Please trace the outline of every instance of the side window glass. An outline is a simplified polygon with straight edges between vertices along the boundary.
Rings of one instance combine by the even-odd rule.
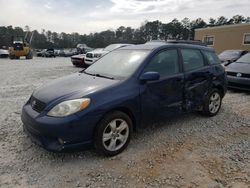
[[[183,59],[184,69],[186,71],[188,71],[203,67],[204,66],[204,62],[203,57],[200,51],[199,50],[191,49],[182,49],[181,51]]]
[[[213,52],[204,51],[204,54],[206,58],[208,61],[208,63],[213,65],[214,64],[219,64],[220,62],[220,61],[216,54]]]
[[[152,71],[157,72],[159,73],[161,77],[172,75],[178,73],[179,73],[179,66],[178,57],[178,53],[176,49],[172,49],[174,50],[167,50],[159,53],[152,58],[152,59],[146,67],[144,72]]]

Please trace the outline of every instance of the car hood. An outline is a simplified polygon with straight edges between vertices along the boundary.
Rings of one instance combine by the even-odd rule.
[[[74,58],[84,59],[86,55],[84,54],[78,54],[80,55],[75,55],[71,57]]]
[[[250,74],[250,64],[248,63],[233,63],[227,66],[226,71],[231,72],[237,72],[246,74]]]
[[[219,55],[219,58],[222,62],[227,61],[233,61],[237,59],[237,57],[222,57],[224,56],[220,57]]]
[[[33,97],[34,97],[41,101],[45,103],[50,103],[51,101],[58,100],[70,99],[79,98],[83,97],[91,93],[101,90],[110,86],[114,85],[120,81],[118,80],[113,80],[105,78],[97,77],[85,74],[86,73],[76,73],[71,75],[57,79],[37,89],[33,92]]]

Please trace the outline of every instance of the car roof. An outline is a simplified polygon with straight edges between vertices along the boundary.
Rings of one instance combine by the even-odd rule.
[[[129,50],[151,50],[151,51],[159,48],[170,47],[177,47],[182,48],[180,47],[187,48],[191,48],[204,50],[209,51],[215,51],[212,48],[200,45],[191,44],[177,43],[158,42],[154,42],[152,43],[148,43],[137,45],[135,45],[127,46],[119,49],[124,50],[124,49]]]

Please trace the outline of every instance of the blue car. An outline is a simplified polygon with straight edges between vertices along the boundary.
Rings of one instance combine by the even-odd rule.
[[[136,128],[145,126],[161,120],[165,120],[170,116],[177,115],[184,112],[199,111],[208,116],[214,116],[219,112],[221,105],[222,99],[226,93],[227,83],[225,71],[213,49],[200,45],[177,43],[163,43],[151,43],[140,45],[128,46],[108,53],[88,68],[80,72],[55,80],[48,84],[34,91],[30,98],[24,106],[21,114],[24,129],[33,141],[48,150],[56,152],[93,147],[102,154],[110,156],[116,155],[124,150],[129,143],[132,133]]]

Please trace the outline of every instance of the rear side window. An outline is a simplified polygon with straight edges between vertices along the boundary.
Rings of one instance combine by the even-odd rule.
[[[216,54],[213,52],[203,51],[205,52],[203,52],[209,64],[213,65],[214,64],[219,64],[220,62],[220,61]]]
[[[195,69],[200,68],[204,66],[204,62],[203,57],[200,51],[199,50],[191,49],[181,49],[182,59],[183,57],[184,70],[186,71],[190,71]]]
[[[174,50],[169,50],[163,51],[154,56],[147,66],[146,67],[144,72],[152,71],[157,72],[159,73],[161,77],[172,75],[178,73],[179,73],[179,66],[178,57],[178,53],[176,49],[172,49]]]

